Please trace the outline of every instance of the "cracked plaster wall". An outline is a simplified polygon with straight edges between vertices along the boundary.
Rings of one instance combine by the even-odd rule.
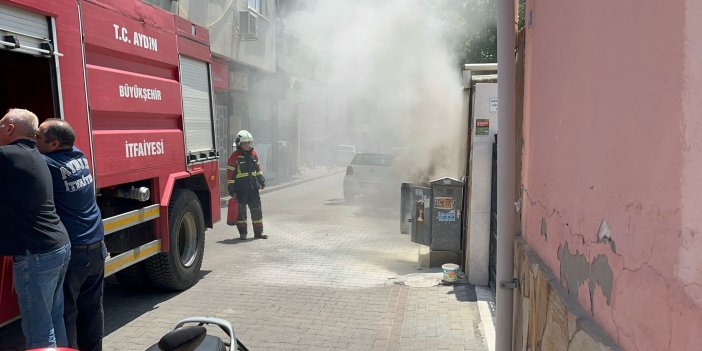
[[[694,0],[655,2],[595,0],[591,1],[527,0],[527,14],[531,21],[526,30],[522,215],[522,233],[528,244],[554,273],[565,292],[624,350],[696,350],[702,343],[702,207],[702,38],[702,2]]]
[[[578,306],[576,301],[559,283],[551,271],[538,257],[523,239],[519,238],[515,247],[515,271],[520,280],[515,300],[515,326],[514,351],[558,350],[569,351],[619,351],[620,349],[609,336],[593,322],[592,318],[588,315]]]

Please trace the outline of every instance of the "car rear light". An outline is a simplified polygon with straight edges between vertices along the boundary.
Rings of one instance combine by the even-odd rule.
[[[353,170],[352,166],[348,166],[346,171],[346,175],[353,175]]]

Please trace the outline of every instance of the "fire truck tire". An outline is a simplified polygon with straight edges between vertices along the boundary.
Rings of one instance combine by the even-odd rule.
[[[153,287],[152,286],[145,267],[144,262],[140,262],[115,273],[115,277],[122,287],[128,290],[137,291],[145,290]]]
[[[167,253],[160,253],[145,262],[146,270],[152,284],[159,288],[178,291],[187,289],[194,285],[198,280],[204,252],[205,221],[202,208],[198,199],[194,192],[188,189],[176,189],[172,196],[169,207],[169,238],[170,248]]]

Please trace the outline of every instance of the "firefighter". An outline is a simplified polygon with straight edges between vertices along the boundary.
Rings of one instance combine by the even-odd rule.
[[[236,150],[231,154],[228,160],[227,181],[228,179],[228,192],[238,203],[238,214],[236,224],[241,240],[247,240],[247,216],[246,209],[248,205],[251,214],[254,234],[254,238],[267,239],[267,235],[263,235],[262,211],[259,191],[265,187],[265,180],[259,162],[258,156],[252,147],[253,137],[251,133],[245,130],[241,130],[237,134],[235,142],[235,146]]]

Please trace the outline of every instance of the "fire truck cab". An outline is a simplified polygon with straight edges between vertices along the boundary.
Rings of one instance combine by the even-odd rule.
[[[151,285],[172,290],[186,290],[199,279],[204,250],[204,232],[220,219],[216,148],[214,142],[212,79],[210,71],[211,56],[208,30],[184,19],[138,0],[67,0],[57,1],[35,0],[0,0],[0,67],[4,67],[0,87],[0,113],[16,107],[29,109],[42,119],[61,118],[71,123],[76,132],[76,146],[84,152],[90,163],[103,220],[109,257],[106,261],[106,275],[115,274],[121,283],[131,286]],[[0,325],[15,319],[19,314],[13,289],[11,257],[0,257]]]

